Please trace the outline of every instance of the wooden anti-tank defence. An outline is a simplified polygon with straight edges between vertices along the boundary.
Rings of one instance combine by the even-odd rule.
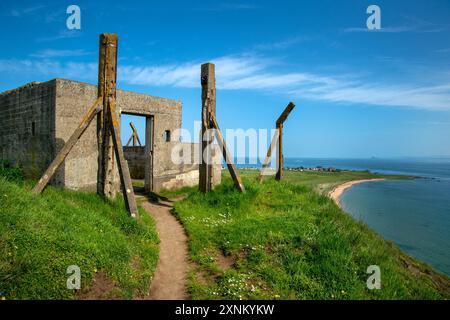
[[[124,157],[120,136],[119,113],[116,108],[117,53],[118,43],[117,34],[101,34],[100,39],[98,85],[98,98],[83,118],[78,127],[59,152],[42,177],[33,189],[33,192],[40,193],[44,189],[73,147],[85,131],[96,115],[97,117],[97,134],[99,155],[98,162],[97,187],[97,193],[109,198],[114,198],[115,194],[114,163],[117,158],[119,175],[126,207],[132,217],[137,218],[138,213],[129,171],[128,165]]]
[[[201,66],[202,103],[202,114],[201,147],[201,161],[199,167],[199,190],[206,193],[212,190],[212,177],[213,171],[211,151],[211,145],[214,140],[214,135],[216,136],[228,169],[236,187],[241,192],[245,192],[245,188],[239,176],[228,148],[218,125],[216,118],[216,94],[215,71],[215,65],[211,63],[206,63]]]
[[[263,163],[261,171],[259,176],[259,180],[261,183],[264,177],[263,171],[268,167],[272,154],[272,150],[278,143],[277,150],[276,163],[277,169],[276,176],[276,180],[281,180],[283,177],[284,169],[283,146],[283,125],[292,110],[294,109],[295,105],[293,102],[290,102],[282,113],[276,121],[275,126],[276,124],[276,130],[274,136],[270,145],[268,149],[266,157]]]

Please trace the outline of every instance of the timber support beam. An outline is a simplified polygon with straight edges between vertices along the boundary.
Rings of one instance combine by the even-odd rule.
[[[199,191],[206,193],[212,190],[213,170],[211,150],[211,145],[214,139],[211,133],[212,126],[210,119],[210,115],[216,116],[216,92],[215,69],[215,65],[211,63],[206,63],[201,66],[202,105],[202,111],[201,134],[200,139],[201,149],[199,169]]]
[[[284,169],[283,144],[283,127],[284,123],[291,112],[295,108],[295,104],[293,102],[289,102],[289,103],[276,121],[275,125],[276,129],[275,134],[270,145],[259,176],[259,182],[262,182],[264,175],[263,171],[269,166],[270,159],[272,155],[272,149],[277,146],[276,164],[277,170],[275,179],[280,181],[283,177]]]

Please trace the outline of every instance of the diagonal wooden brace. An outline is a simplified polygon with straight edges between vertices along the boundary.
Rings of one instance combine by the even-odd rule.
[[[260,172],[259,178],[259,182],[262,182],[264,177],[264,170],[266,170],[269,165],[270,159],[272,156],[272,151],[276,146],[278,142],[279,136],[279,132],[280,131],[276,130],[269,147],[267,152],[266,157],[262,165],[262,168]]]
[[[263,170],[265,170],[269,163],[272,152],[272,148],[276,142],[278,144],[277,153],[277,167],[276,180],[281,180],[283,176],[284,167],[283,150],[283,132],[282,134],[283,129],[283,125],[285,121],[291,112],[295,108],[295,104],[293,102],[289,102],[289,103],[276,121],[276,128],[277,132],[276,132],[270,145],[259,176],[259,182],[262,182],[264,177]]]
[[[111,126],[109,129],[111,132],[115,152],[118,163],[119,176],[121,180],[122,190],[124,197],[126,207],[128,211],[133,218],[138,218],[138,212],[136,203],[132,184],[128,165],[123,153],[123,149],[122,144],[120,139],[119,126],[118,120],[116,115],[115,98],[108,98],[108,115],[111,119]]]
[[[130,122],[129,124],[132,130],[132,134],[127,143],[126,146],[129,146],[130,142],[133,142],[132,146],[137,146],[137,142],[139,145],[140,146],[142,146],[141,142],[137,133],[137,131],[136,127],[135,127],[133,122]]]
[[[103,108],[101,104],[103,98],[99,97],[83,118],[77,128],[49,166],[41,178],[31,191],[34,193],[41,193],[53,176],[67,156],[68,154],[92,121],[94,118]]]
[[[233,181],[236,187],[239,191],[243,193],[245,192],[245,188],[239,176],[238,175],[236,167],[231,157],[228,149],[215,117],[210,111],[209,116],[211,125],[215,130],[216,135],[219,145],[222,150],[224,158]]]

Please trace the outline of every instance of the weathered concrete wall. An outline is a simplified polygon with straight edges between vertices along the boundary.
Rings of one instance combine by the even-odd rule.
[[[55,79],[56,100],[55,109],[55,128],[56,148],[58,152],[68,140],[77,127],[84,116],[96,99],[97,95],[97,87],[89,84],[61,79]],[[63,174],[58,176],[56,180],[57,184],[75,190],[79,189],[91,191],[96,191],[97,185],[98,152],[97,139],[97,122],[95,118],[80,139],[75,145],[67,157],[64,163]]]
[[[55,154],[54,142],[55,134],[55,81],[51,81],[44,83],[32,83],[0,94],[0,155],[1,159],[8,160],[14,164],[23,167],[25,175],[29,178],[39,178],[41,174],[46,168],[52,160]]]
[[[153,161],[154,189],[159,190],[161,183],[169,173],[166,172],[167,168],[173,169],[170,165],[167,146],[171,143],[164,140],[164,134],[167,129],[173,132],[181,126],[181,103],[177,101],[163,98],[155,97],[128,91],[117,90],[117,108],[123,113],[154,117],[154,156]],[[97,86],[85,83],[60,79],[56,79],[56,138],[58,150],[62,147],[63,143],[69,139],[70,135],[75,129],[82,118],[95,100],[97,95]],[[95,190],[97,179],[97,161],[98,155],[96,129],[96,123],[93,122],[72,150],[66,160],[64,180],[62,184],[73,189],[80,189]],[[173,134],[172,139],[178,139]],[[119,183],[118,177],[114,183]],[[117,165],[115,172],[117,177]]]
[[[159,168],[162,174],[156,177],[155,190],[180,188],[186,186],[193,186],[198,184],[199,180],[199,167],[198,163],[199,153],[199,144],[192,143],[170,142],[167,149],[171,149],[160,153],[169,156],[167,162],[160,162],[165,164]],[[126,159],[127,159],[130,170],[130,174],[133,179],[144,179],[145,174],[145,147],[135,146],[124,146],[124,153]],[[213,179],[214,186],[221,183],[221,155],[218,146],[213,152],[213,160],[215,161]],[[170,157],[172,152],[176,153],[174,163]]]
[[[27,175],[37,178],[43,173],[54,157],[75,130],[83,117],[97,97],[97,86],[63,79],[55,79],[47,82],[28,86],[0,94],[0,110],[3,114],[0,118],[0,152],[2,159],[7,159],[24,167]],[[154,117],[153,158],[153,190],[157,190],[185,185],[192,185],[196,179],[194,171],[198,171],[198,165],[176,164],[172,162],[171,155],[173,148],[181,144],[175,130],[181,128],[181,102],[122,90],[117,90],[117,108],[123,113]],[[97,138],[97,122],[94,120],[74,147],[55,176],[53,183],[73,189],[79,189],[95,191],[97,184],[98,153]],[[114,183],[119,183],[116,159],[114,159],[116,179]],[[171,132],[171,141],[165,141],[165,131]],[[193,158],[195,153],[193,144],[188,144],[192,150]],[[220,183],[220,172],[214,179]]]
[[[199,170],[200,144],[194,143],[175,142],[169,155],[173,153],[174,164],[172,160],[172,171],[168,170],[168,175],[161,184],[161,188],[166,189],[174,189],[186,186],[191,186],[198,185],[199,181]],[[212,153],[213,167],[213,186],[220,184],[221,180],[221,162],[222,156],[220,152],[220,148],[216,145],[213,145]]]
[[[145,179],[145,147],[141,146],[124,146],[123,148],[124,152],[124,156],[128,163],[131,179]]]

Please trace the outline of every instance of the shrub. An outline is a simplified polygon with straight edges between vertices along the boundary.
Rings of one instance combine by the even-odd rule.
[[[10,162],[5,160],[0,160],[0,177],[2,177],[7,180],[13,182],[20,183],[24,181],[24,178],[22,169],[18,167],[12,166]]]

